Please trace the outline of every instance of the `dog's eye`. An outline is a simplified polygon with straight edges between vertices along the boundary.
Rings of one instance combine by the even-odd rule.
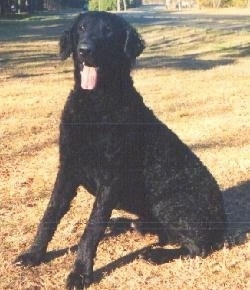
[[[83,32],[87,31],[86,30],[86,29],[85,25],[81,24],[79,27],[79,30]]]

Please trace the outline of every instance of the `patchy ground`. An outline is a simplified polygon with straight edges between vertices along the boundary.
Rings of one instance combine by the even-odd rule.
[[[143,237],[127,227],[121,228],[119,232],[109,232],[99,246],[95,266],[95,283],[89,289],[214,289],[249,289],[250,271],[250,243],[249,239],[250,223],[250,70],[250,47],[249,16],[239,17],[230,12],[230,19],[223,14],[206,14],[188,13],[169,13],[152,10],[148,12],[134,12],[124,15],[137,25],[148,45],[133,73],[135,85],[149,107],[195,151],[209,168],[218,181],[223,193],[229,223],[228,236],[236,245],[230,249],[225,248],[205,259],[182,259],[173,255],[173,250],[169,248],[169,262],[156,266],[142,258],[152,244],[156,242],[156,237],[148,235]],[[72,61],[60,62],[57,55],[57,38],[73,17],[72,13],[44,14],[17,21],[0,20],[0,181],[1,204],[0,209],[0,237],[1,241],[0,272],[0,289],[63,289],[66,277],[74,260],[76,246],[92,207],[93,199],[82,187],[73,203],[73,209],[66,215],[49,247],[49,252],[41,266],[32,268],[14,267],[11,263],[16,255],[28,247],[34,235],[37,224],[47,204],[57,171],[58,159],[57,139],[60,113],[72,84]],[[134,218],[124,212],[114,211],[113,217]]]

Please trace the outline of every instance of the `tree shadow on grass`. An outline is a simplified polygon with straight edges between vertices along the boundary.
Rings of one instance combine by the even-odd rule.
[[[220,66],[230,65],[236,62],[237,58],[248,57],[250,54],[250,46],[246,45],[238,45],[234,46],[220,49],[221,50],[208,51],[200,53],[187,54],[180,56],[172,56],[154,55],[149,57],[145,55],[138,60],[137,67],[140,68],[173,68],[183,70],[208,70]],[[158,43],[148,48],[151,52],[160,51],[162,43]],[[219,58],[213,59],[203,59],[203,57],[207,58],[207,55],[212,54],[219,54]],[[171,40],[167,40],[169,46],[171,46]]]
[[[6,41],[17,42],[20,49],[7,54],[3,53],[0,59],[0,65],[20,65],[30,63],[57,61],[59,59],[56,53],[45,53],[41,54],[35,50],[33,55],[26,56],[25,51],[25,44],[22,50],[20,46],[20,41],[23,42],[42,40],[58,40],[61,33],[71,25],[74,18],[78,13],[76,12],[52,13],[53,14],[45,13],[32,18],[28,21],[0,21],[3,26],[2,31],[0,28],[0,37],[2,41]],[[221,51],[214,51],[226,54],[218,59],[202,59],[203,54],[188,54],[178,57],[159,55],[163,45],[173,47],[173,42],[177,40],[177,39],[164,40],[164,43],[157,43],[148,48],[152,52],[156,51],[157,55],[148,57],[146,53],[138,62],[138,68],[162,68],[167,67],[185,70],[207,70],[219,66],[233,64],[238,57],[248,56],[250,52],[250,47],[240,47],[240,46],[222,49]],[[135,22],[136,19],[142,23],[144,27],[147,23],[151,25],[162,21],[166,25],[170,26],[181,21],[187,21],[184,14],[180,19],[177,17],[171,18],[171,14],[166,14],[164,11],[164,14],[159,16],[160,18],[151,17],[143,19],[143,14],[138,14],[135,18],[132,13],[132,17],[131,22]],[[16,57],[15,55],[24,52],[24,55]],[[196,24],[196,17],[200,18],[202,16],[196,16],[193,20]],[[197,41],[196,37],[193,41],[195,46]],[[13,77],[27,77],[22,75],[20,76],[17,75]]]
[[[75,18],[79,11],[65,12],[59,12],[57,11],[52,13],[48,12],[43,12],[39,14],[33,16],[26,20],[0,19],[0,37],[1,41],[9,41],[13,42],[28,41],[34,41],[43,40],[41,41],[57,39],[59,35],[63,32],[63,30],[68,28],[68,26],[72,24],[74,18]]]
[[[226,48],[222,48],[221,51],[221,52],[226,54],[227,57],[246,57],[250,56],[250,45],[236,45],[238,46],[234,46]]]
[[[152,10],[148,10],[141,13],[130,13],[122,12],[121,14],[130,22],[135,25],[139,27],[144,27],[152,25],[159,26],[179,27],[200,28],[212,29],[216,28],[218,30],[225,30],[238,31],[243,29],[248,30],[250,29],[249,19],[249,15],[214,15],[203,13],[205,14],[196,14],[192,13],[178,14],[164,11],[160,12],[156,12]]]
[[[218,66],[233,64],[236,61],[233,59],[226,59],[210,60],[199,59],[199,55],[197,54],[194,54],[190,55],[186,55],[178,57],[164,56],[143,57],[139,61],[137,67],[140,68],[173,68],[183,70],[208,70]]]

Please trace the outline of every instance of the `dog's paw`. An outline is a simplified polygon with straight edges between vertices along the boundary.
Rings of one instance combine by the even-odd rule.
[[[26,252],[22,254],[21,254],[14,260],[14,264],[18,266],[36,266],[40,264],[42,260],[42,254],[39,252]]]
[[[91,284],[92,280],[91,278],[86,275],[77,273],[73,271],[68,276],[66,284],[66,289],[69,290],[80,290],[85,289]]]

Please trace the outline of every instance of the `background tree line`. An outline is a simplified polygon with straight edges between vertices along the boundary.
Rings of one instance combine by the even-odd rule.
[[[55,10],[68,7],[73,8],[81,8],[86,10],[88,6],[90,10],[119,10],[125,9],[128,7],[133,7],[141,5],[142,0],[0,0],[0,15],[9,15],[24,12],[28,13],[32,13],[37,11],[48,10]],[[191,6],[197,5],[201,7],[211,7],[215,8],[224,7],[250,7],[250,0],[190,0],[194,4]],[[185,4],[188,0],[162,0],[163,4],[169,2],[173,3],[174,1],[177,4],[171,7],[178,8],[179,5],[180,7],[180,3],[185,3],[181,6],[185,8]]]
[[[32,13],[36,11],[49,10],[55,10],[66,7],[77,8],[83,8],[86,3],[89,0],[0,0],[0,14],[4,14],[7,15],[9,14],[25,12]]]

